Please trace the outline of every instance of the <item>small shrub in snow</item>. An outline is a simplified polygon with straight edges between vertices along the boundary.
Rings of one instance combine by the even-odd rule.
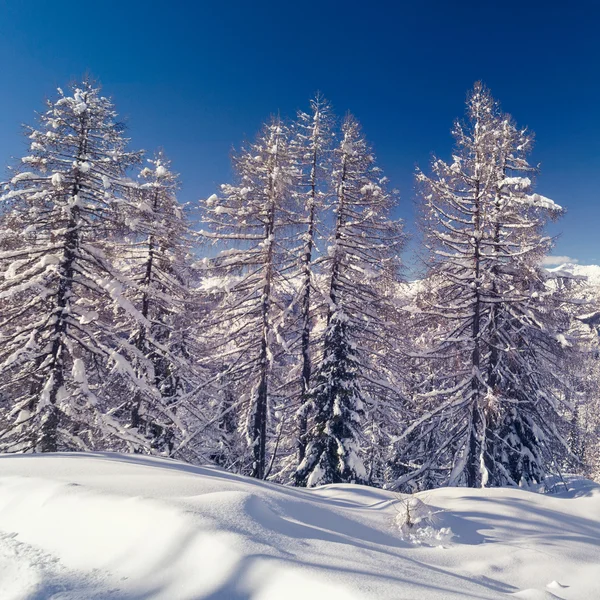
[[[440,512],[427,504],[418,498],[411,496],[405,496],[400,498],[397,507],[397,513],[394,519],[394,524],[400,532],[402,539],[411,543],[421,545],[441,545],[450,541],[454,535],[451,529],[447,527],[439,527],[439,520],[436,515]]]

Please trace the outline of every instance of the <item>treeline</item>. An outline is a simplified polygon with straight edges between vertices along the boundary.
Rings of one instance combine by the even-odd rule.
[[[533,192],[535,169],[528,161],[533,135],[517,126],[480,83],[469,94],[465,119],[455,124],[453,160],[433,159],[430,169],[417,175],[428,274],[419,283],[403,281],[400,257],[405,237],[401,223],[393,218],[396,198],[354,116],[339,120],[320,95],[293,119],[272,118],[234,157],[235,180],[199,204],[199,217],[192,218],[177,200],[178,179],[162,151],[149,158],[131,149],[111,102],[88,80],[49,102],[36,127],[28,128],[29,152],[12,170],[0,198],[0,446],[3,452],[116,451],[169,456],[195,463],[212,463],[239,473],[305,487],[347,481],[407,490],[447,485],[529,485],[568,469],[593,475],[600,466],[597,310],[584,291],[585,282],[547,272],[540,264],[552,245],[544,226],[563,212],[555,202]]]

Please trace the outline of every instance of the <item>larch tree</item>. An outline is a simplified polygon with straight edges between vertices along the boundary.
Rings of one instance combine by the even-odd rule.
[[[308,412],[310,405],[309,393],[312,374],[313,335],[317,300],[319,296],[317,288],[318,271],[317,267],[318,257],[316,253],[319,236],[319,228],[323,229],[326,210],[326,203],[330,187],[334,128],[334,118],[330,104],[318,93],[310,102],[310,113],[300,111],[294,124],[294,135],[291,141],[290,150],[297,172],[298,211],[300,215],[299,238],[300,243],[298,250],[300,255],[298,280],[299,284],[293,298],[293,302],[299,305],[298,317],[300,332],[299,336],[300,340],[299,397],[299,407],[296,415],[297,429],[297,465],[303,460],[305,455]]]
[[[596,275],[600,272],[600,266],[585,266],[573,269],[574,265],[566,264],[548,270],[550,280],[563,294],[573,299],[569,312],[570,320],[570,330],[566,338],[570,344],[576,344],[579,351],[576,361],[569,365],[568,380],[570,384],[565,391],[566,401],[571,405],[568,441],[571,454],[568,458],[565,467],[571,472],[581,473],[596,481],[600,475],[600,396],[597,383],[600,378],[600,320],[599,287]]]
[[[267,471],[267,449],[269,434],[271,380],[274,376],[273,365],[279,342],[278,327],[283,306],[278,297],[280,276],[290,255],[282,244],[289,221],[286,209],[294,174],[288,154],[289,131],[279,118],[275,118],[263,128],[256,140],[243,149],[233,160],[238,183],[222,185],[221,197],[213,195],[203,203],[204,222],[209,228],[201,234],[207,239],[225,246],[217,255],[205,261],[206,269],[203,287],[219,299],[208,318],[207,330],[212,338],[211,361],[221,364],[220,381],[236,395],[232,403],[230,394],[223,395],[228,399],[227,412],[235,410],[238,416],[238,427],[244,427],[251,455],[248,473],[253,477],[264,478]]]
[[[560,343],[567,324],[556,289],[548,285],[540,261],[553,242],[542,232],[546,221],[559,215],[561,210],[554,202],[531,192],[533,169],[526,160],[532,141],[527,131],[517,129],[509,116],[503,114],[487,89],[477,83],[467,102],[467,122],[456,124],[454,131],[456,146],[452,164],[434,158],[431,176],[418,172],[417,178],[421,186],[426,241],[430,256],[428,295],[421,297],[421,308],[429,323],[429,340],[414,360],[430,363],[413,403],[418,409],[414,423],[404,432],[405,452],[411,468],[395,482],[398,487],[412,481],[421,486],[449,484],[473,487],[540,482],[551,467],[553,458],[552,444],[560,444],[562,372],[566,363],[566,344]]]
[[[136,367],[153,382],[161,395],[157,398],[137,393],[131,401],[131,428],[153,439],[152,444],[157,451],[169,452],[173,450],[176,436],[184,433],[185,425],[176,415],[177,405],[183,403],[187,411],[191,405],[186,400],[187,394],[197,382],[194,358],[197,348],[190,330],[192,326],[193,296],[189,284],[191,273],[191,233],[183,207],[177,200],[178,176],[171,172],[170,163],[161,151],[140,170],[138,181],[127,187],[128,209],[128,232],[119,248],[120,266],[128,281],[127,292],[128,298],[143,317],[142,321],[124,321],[122,330],[129,333],[130,341],[145,357]]]
[[[5,302],[0,324],[0,445],[5,451],[38,452],[83,449],[129,449],[148,445],[148,440],[127,428],[127,423],[118,418],[117,393],[135,390],[150,397],[155,393],[153,383],[137,376],[132,365],[139,357],[137,349],[118,334],[110,321],[122,312],[143,323],[145,319],[123,295],[124,285],[109,259],[111,244],[121,229],[125,202],[121,193],[126,170],[140,160],[140,154],[129,152],[112,104],[94,85],[86,81],[66,93],[59,89],[57,101],[47,103],[47,110],[40,115],[40,128],[29,128],[30,154],[24,157],[1,199],[3,205],[0,297]]]
[[[367,473],[361,457],[361,425],[369,399],[361,386],[377,384],[378,361],[383,360],[383,349],[389,340],[389,328],[385,318],[388,300],[385,293],[388,281],[397,277],[398,256],[403,240],[400,223],[390,218],[394,195],[386,190],[387,179],[383,177],[356,120],[348,115],[342,126],[342,138],[336,152],[336,165],[333,172],[335,195],[334,207],[335,221],[326,254],[320,262],[328,280],[327,301],[327,323],[323,344],[322,358],[317,367],[311,393],[313,417],[308,431],[305,457],[298,467],[295,478],[297,485],[312,486],[330,483],[348,482],[363,483],[367,481]]]

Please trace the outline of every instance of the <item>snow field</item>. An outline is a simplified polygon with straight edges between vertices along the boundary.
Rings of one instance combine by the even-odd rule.
[[[366,599],[527,598],[600,599],[600,486],[584,480],[569,482],[569,490],[552,496],[515,489],[486,489],[444,488],[417,495],[427,507],[425,525],[453,535],[407,538],[397,524],[403,501],[394,493],[362,486],[336,485],[307,490],[284,487],[228,473],[213,467],[196,467],[164,459],[113,454],[0,455],[0,599],[5,600],[73,600],[82,598],[230,599],[275,600],[299,598],[342,600]]]

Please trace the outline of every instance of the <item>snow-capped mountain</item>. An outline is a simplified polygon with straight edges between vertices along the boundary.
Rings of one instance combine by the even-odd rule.
[[[586,278],[589,285],[600,289],[600,265],[583,265],[572,263],[566,263],[557,267],[546,269],[551,273],[558,275],[562,275],[562,274],[579,278]]]

